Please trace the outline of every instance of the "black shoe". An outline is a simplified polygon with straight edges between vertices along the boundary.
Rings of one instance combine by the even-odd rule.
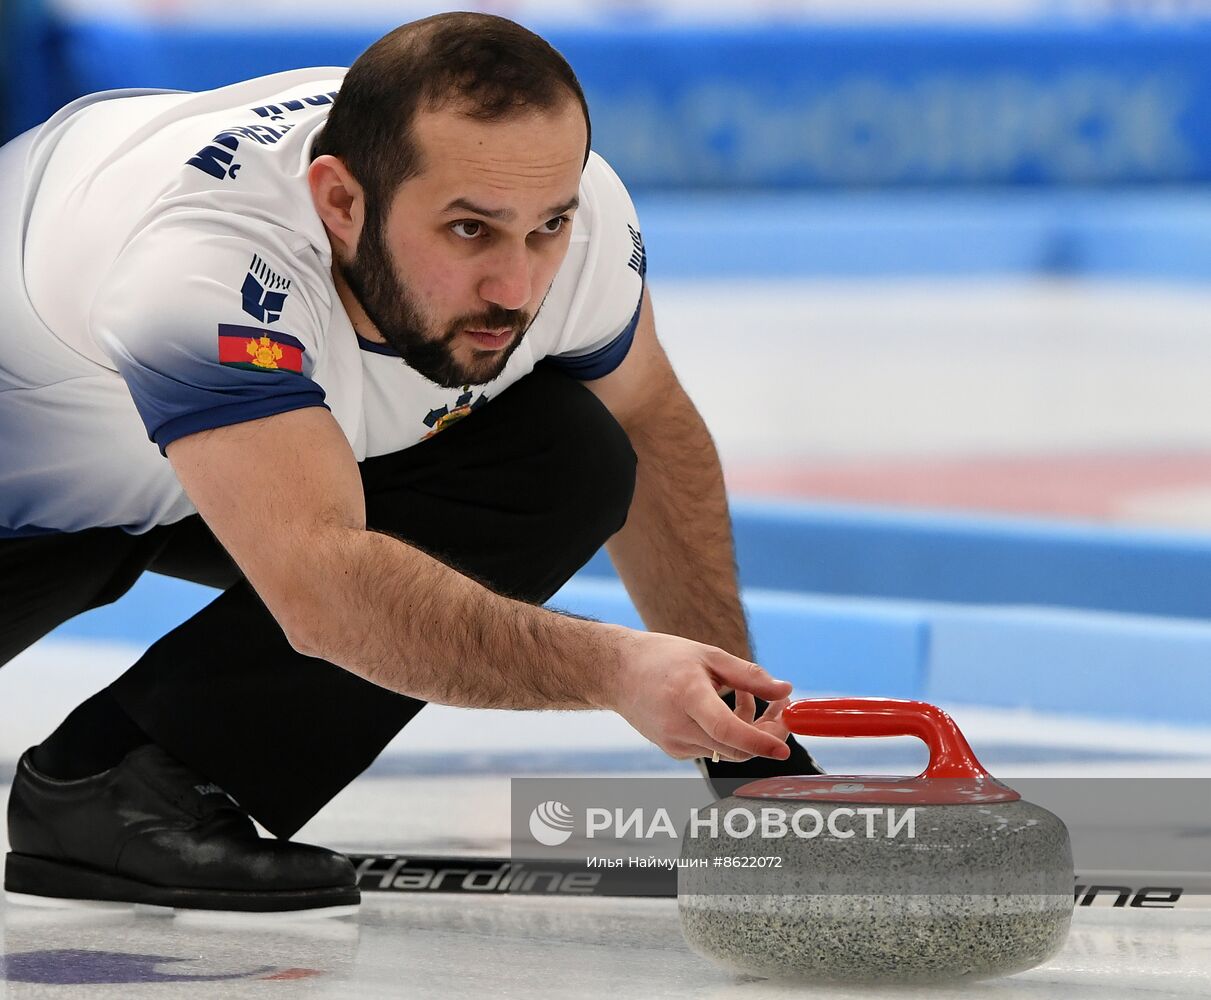
[[[248,814],[218,787],[207,782],[151,743],[130,752],[120,764],[98,775],[78,780],[55,780],[34,769],[28,751],[19,762],[9,796],[8,823],[10,847],[5,872],[5,889],[11,893],[60,899],[111,901],[208,910],[293,911],[350,906],[361,901],[354,870],[345,856],[318,847],[260,838]]]

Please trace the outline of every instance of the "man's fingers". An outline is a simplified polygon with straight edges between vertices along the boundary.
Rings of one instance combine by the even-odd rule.
[[[775,701],[789,696],[793,686],[788,682],[775,679],[758,665],[732,656],[718,649],[709,655],[707,665],[716,679],[716,684],[721,683],[734,689],[738,692],[743,691],[756,695],[768,701]]]
[[[752,723],[755,721],[756,709],[756,701],[753,695],[744,691],[737,691],[735,697],[735,705],[734,714],[743,721],[747,723]]]
[[[696,728],[698,733],[690,739],[701,744],[704,750],[701,756],[712,761],[742,762],[751,759],[754,755],[748,752],[743,751],[712,738],[699,724]]]
[[[713,751],[709,750],[703,746],[693,743],[679,741],[664,745],[660,748],[671,758],[677,760],[690,760],[704,757],[709,759]]]
[[[769,702],[760,719],[755,720],[759,723],[775,720],[789,703],[790,699],[786,697],[773,702]]]
[[[737,762],[747,761],[752,758],[752,754],[741,754],[730,749],[715,748],[708,745],[711,741],[705,732],[700,732],[697,742],[690,742],[682,741],[670,744],[662,748],[672,759],[683,760],[700,758],[711,761],[716,753],[720,761]]]
[[[733,755],[719,751],[715,751],[714,754],[707,758],[714,762],[742,763],[753,759],[752,755],[747,754],[739,755]],[[715,756],[719,758],[715,762]]]
[[[756,722],[757,727],[785,742],[790,734],[790,730],[782,718],[782,710],[790,699],[783,699],[778,702],[770,703],[766,710]]]
[[[738,756],[764,756],[785,760],[789,755],[789,749],[784,742],[760,729],[755,724],[738,719],[715,694],[707,689],[696,694],[686,707],[687,714],[700,726],[708,739],[707,747],[719,751],[721,755]]]

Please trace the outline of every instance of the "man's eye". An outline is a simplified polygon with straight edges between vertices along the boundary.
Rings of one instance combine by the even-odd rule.
[[[549,220],[540,227],[540,231],[545,234],[552,235],[560,233],[570,220],[566,215],[562,215]]]
[[[452,224],[451,229],[460,237],[464,239],[470,240],[478,238],[482,235],[484,228],[483,223],[473,220],[466,220]]]

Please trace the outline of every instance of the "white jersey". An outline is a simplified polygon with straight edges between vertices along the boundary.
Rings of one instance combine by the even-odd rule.
[[[318,404],[329,408],[359,460],[408,448],[483,405],[545,360],[584,380],[603,376],[620,364],[633,338],[646,267],[638,221],[624,187],[600,156],[591,155],[584,171],[569,251],[534,322],[497,379],[480,386],[444,390],[412,370],[389,348],[357,337],[334,289],[330,244],[311,200],[306,178],[312,147],[341,82],[341,68],[290,71],[203,93],[113,92],[84,98],[0,151],[0,479],[0,536],[116,525],[137,533],[195,512],[162,452],[170,442],[190,433]],[[272,451],[272,439],[248,445]]]

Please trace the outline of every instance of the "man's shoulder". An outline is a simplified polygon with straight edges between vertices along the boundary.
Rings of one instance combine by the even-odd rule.
[[[286,267],[327,266],[328,240],[311,202],[305,171],[312,136],[321,128],[340,82],[339,67],[285,72],[195,94],[116,92],[93,96],[65,109],[36,136],[32,156],[31,207],[26,237],[27,278],[53,287],[64,270],[75,274],[78,296],[85,306],[123,270],[123,260],[143,246],[154,246],[155,254],[141,258],[144,266],[164,260],[153,272],[204,269],[211,264],[230,270],[221,248],[230,246],[246,267],[255,252]],[[80,316],[62,316],[58,325],[80,327]]]
[[[629,287],[627,277],[642,283],[646,273],[646,255],[637,212],[626,186],[604,158],[593,151],[589,158],[582,176],[580,209],[577,218],[578,224],[572,238],[589,243],[582,280],[615,287],[621,282]]]
[[[581,178],[579,218],[583,223],[587,235],[606,230],[620,223],[624,225],[635,221],[635,210],[629,193],[624,183],[605,158],[593,150],[589,155]]]

